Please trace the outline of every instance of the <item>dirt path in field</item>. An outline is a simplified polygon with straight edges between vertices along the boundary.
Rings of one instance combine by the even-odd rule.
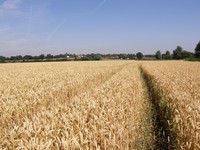
[[[142,79],[144,83],[144,88],[148,89],[147,90],[148,99],[151,103],[152,107],[152,119],[154,124],[155,140],[155,145],[156,149],[160,150],[176,149],[177,142],[176,144],[175,140],[176,142],[176,133],[175,133],[169,129],[173,128],[169,126],[168,120],[171,115],[171,112],[167,106],[159,104],[162,102],[160,102],[163,98],[159,91],[157,86],[155,86],[152,79],[149,74],[148,75],[142,67],[143,66],[139,66],[140,74],[141,72]]]
[[[97,142],[100,146],[105,148],[112,149],[117,149],[117,147],[120,149],[132,149],[151,150],[155,149],[153,132],[152,127],[151,104],[146,98],[146,89],[143,88],[143,81],[139,70],[135,64],[128,64],[118,71],[113,74],[103,82],[97,86],[93,88],[89,88],[88,90],[77,96],[70,102],[69,106],[80,108],[83,106],[89,107],[83,116],[88,116],[87,124],[92,129],[89,129],[91,133],[93,132],[95,124],[101,125],[101,131],[104,138]],[[108,141],[113,138],[112,145],[114,146],[105,146],[109,143]],[[108,133],[110,133],[110,137],[106,137]],[[84,126],[81,128],[89,128]],[[91,106],[95,108],[90,108]],[[94,119],[99,117],[99,119]],[[118,133],[120,129],[120,134]],[[103,144],[105,141],[105,145]]]

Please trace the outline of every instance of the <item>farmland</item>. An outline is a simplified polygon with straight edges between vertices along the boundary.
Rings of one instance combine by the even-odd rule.
[[[171,147],[178,149],[200,149],[200,91],[200,63],[195,63],[180,61],[171,61],[167,62],[163,62],[152,62],[144,63],[143,66],[144,73],[147,78],[147,80],[151,81],[151,88],[157,90],[158,97],[160,97],[157,103],[158,103],[162,115],[165,116],[165,120],[167,121],[167,125],[169,133],[169,143]]]
[[[145,149],[156,149],[161,148],[165,149],[169,148],[174,149],[200,149],[200,95],[199,91],[200,87],[200,64],[195,62],[173,61],[130,61],[71,62],[29,63],[1,64],[0,67],[1,72],[0,77],[0,149]]]

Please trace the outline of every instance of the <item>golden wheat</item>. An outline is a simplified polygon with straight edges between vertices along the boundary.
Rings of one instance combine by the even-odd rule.
[[[151,111],[151,107],[146,98],[146,92],[141,81],[141,77],[136,63],[129,61],[107,61],[103,62],[76,62],[44,63],[14,64],[6,64],[0,65],[1,74],[0,79],[0,149],[79,149],[153,149],[154,143],[154,137],[152,132]]]
[[[143,68],[155,83],[161,92],[164,99],[163,103],[172,111],[172,115],[171,120],[168,120],[169,124],[173,124],[173,129],[170,130],[175,130],[177,137],[177,149],[189,149],[193,150],[196,149],[200,149],[200,63],[191,62],[177,61],[164,61],[162,62],[143,62]]]

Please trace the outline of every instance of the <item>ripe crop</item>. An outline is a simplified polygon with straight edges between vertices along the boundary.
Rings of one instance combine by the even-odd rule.
[[[77,149],[139,149],[143,150],[156,149],[200,149],[200,76],[200,64],[195,62],[173,61],[130,61],[69,62],[1,64],[0,67],[1,72],[0,77],[0,149],[64,149],[74,150]]]
[[[6,64],[0,65],[1,72],[0,77],[0,149],[147,149],[153,146],[154,139],[153,137],[150,107],[150,103],[146,100],[145,91],[141,79],[140,73],[136,64],[130,61],[106,61],[104,62],[84,62],[38,63],[16,64]]]
[[[147,76],[149,76],[149,79],[152,80],[162,96],[162,98],[159,103],[160,107],[163,107],[165,112],[165,117],[167,116],[168,125],[173,128],[168,129],[176,134],[176,141],[168,141],[175,144],[177,149],[200,149],[200,89],[200,75],[199,77],[200,71],[200,65],[199,63],[179,61],[170,61],[168,62],[164,61],[162,62],[153,62],[143,63],[143,69]]]

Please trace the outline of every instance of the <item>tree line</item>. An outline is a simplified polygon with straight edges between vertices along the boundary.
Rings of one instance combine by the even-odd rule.
[[[155,59],[162,60],[160,59],[168,60],[173,59],[177,60],[181,59],[194,60],[200,60],[200,42],[199,42],[196,47],[194,51],[194,52],[195,53],[184,50],[181,46],[177,46],[177,48],[173,51],[172,55],[169,50],[162,54],[160,50],[156,51],[155,55],[143,55],[142,51],[135,54],[127,54],[123,53],[119,54],[99,54],[101,53],[94,54],[96,53],[88,54],[79,54],[81,55],[73,54],[68,54],[70,53],[56,55],[48,54],[47,55],[43,54],[37,56],[27,55],[21,56],[23,55],[12,56],[8,57],[0,56],[0,61],[1,63],[8,62],[31,62],[50,61],[72,61],[70,60],[79,61],[88,61],[92,60],[111,59],[126,59],[131,60],[136,59],[141,60],[145,58],[148,59]]]
[[[67,53],[65,54],[61,54],[57,55],[47,54],[48,55],[42,54],[37,56],[27,55],[21,56],[23,55],[12,56],[8,57],[0,56],[0,61],[1,63],[8,62],[36,62],[53,61],[90,61],[94,60],[111,59],[136,59],[136,55],[134,54],[102,54],[96,53],[98,54],[93,53],[89,54],[71,54]]]
[[[168,49],[165,53],[161,53],[161,51],[160,50],[156,51],[155,55],[143,55],[143,53],[142,52],[138,52],[136,55],[136,58],[140,60],[144,58],[144,57],[149,58],[153,58],[153,57],[158,60],[165,59],[163,60],[168,60],[172,59],[177,60],[183,59],[190,60],[196,60],[200,61],[200,40],[199,42],[194,50],[194,53],[192,52],[187,51],[182,48],[181,46],[176,46],[178,47],[174,50],[173,51],[172,55]]]
[[[200,42],[199,42],[194,50],[194,53],[192,52],[187,51],[182,48],[181,46],[177,46],[177,47],[174,51],[173,49],[173,53],[171,55],[170,51],[166,51],[166,52],[162,54],[160,50],[156,51],[155,56],[155,58],[159,60],[164,59],[168,59],[166,60],[173,59],[178,60],[182,59],[193,60],[199,60],[200,58]]]

